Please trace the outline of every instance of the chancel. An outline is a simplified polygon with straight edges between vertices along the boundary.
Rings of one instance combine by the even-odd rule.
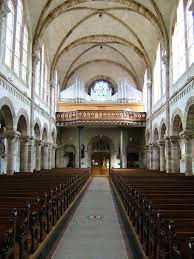
[[[194,0],[81,0],[0,0],[0,259],[50,258],[57,259],[103,259],[135,258],[194,259],[194,98]]]

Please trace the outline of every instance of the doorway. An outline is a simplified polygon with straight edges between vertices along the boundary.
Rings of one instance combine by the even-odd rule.
[[[91,161],[91,168],[92,176],[107,176],[109,175],[110,163],[110,153],[104,152],[95,152],[92,154]]]

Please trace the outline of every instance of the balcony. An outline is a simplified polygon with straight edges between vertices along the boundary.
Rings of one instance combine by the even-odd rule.
[[[137,112],[118,110],[107,110],[103,111],[95,110],[89,111],[91,110],[78,110],[74,111],[56,112],[56,120],[57,126],[66,127],[88,126],[98,126],[113,127],[117,126],[134,127],[145,127],[146,123],[146,113],[144,112]]]

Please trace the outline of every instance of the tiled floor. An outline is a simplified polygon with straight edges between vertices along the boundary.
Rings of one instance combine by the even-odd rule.
[[[55,259],[127,259],[129,258],[126,251],[125,245],[118,220],[109,184],[108,178],[102,177],[95,177],[92,181],[79,206],[57,247],[52,258]]]

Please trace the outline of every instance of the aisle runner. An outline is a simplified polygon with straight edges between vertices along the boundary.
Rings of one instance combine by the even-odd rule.
[[[55,259],[128,259],[127,253],[116,213],[110,188],[108,178],[102,177],[95,177],[92,181],[68,227],[65,232],[56,249],[52,258]]]

